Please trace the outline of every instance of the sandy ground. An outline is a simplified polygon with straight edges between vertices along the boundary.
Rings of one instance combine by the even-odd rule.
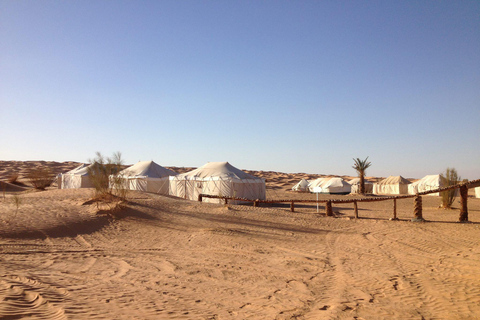
[[[480,312],[480,199],[468,198],[470,223],[458,224],[458,199],[453,210],[438,209],[439,197],[423,196],[425,223],[412,223],[413,199],[397,201],[398,221],[388,221],[392,214],[392,202],[359,203],[360,219],[354,220],[352,204],[334,206],[335,217],[325,217],[322,204],[317,214],[315,205],[297,205],[293,214],[287,206],[260,207],[208,204],[151,194],[130,192],[128,206],[113,215],[105,214],[89,201],[93,193],[91,189],[34,191],[23,188],[5,191],[0,200],[0,319],[345,319],[479,319]],[[269,192],[280,198],[315,198],[310,194],[297,194],[287,191],[302,175],[269,172]],[[0,180],[5,181],[10,173],[2,170]],[[21,200],[18,210],[14,203],[15,196]],[[18,163],[15,170],[32,164]],[[340,197],[321,195],[322,199]],[[63,164],[62,170],[74,165]]]

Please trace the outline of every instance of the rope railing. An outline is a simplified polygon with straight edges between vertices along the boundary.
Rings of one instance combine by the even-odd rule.
[[[460,198],[461,204],[459,221],[464,222],[468,221],[468,211],[467,207],[468,189],[480,186],[480,179],[464,182],[454,185],[421,192],[411,195],[403,195],[380,197],[354,198],[348,199],[320,199],[316,200],[296,199],[280,199],[270,200],[252,199],[205,194],[200,194],[198,197],[198,201],[202,202],[203,198],[223,199],[227,205],[229,200],[243,202],[252,202],[254,207],[258,207],[261,203],[265,204],[286,203],[290,203],[290,210],[294,213],[295,203],[326,203],[325,208],[325,212],[327,216],[333,216],[332,204],[345,203],[353,203],[354,205],[355,218],[358,218],[358,208],[357,203],[362,202],[370,202],[394,200],[393,213],[393,218],[390,220],[397,220],[396,207],[396,200],[401,199],[414,198],[414,217],[411,221],[424,221],[422,214],[422,200],[421,196],[436,193],[443,192],[459,188],[460,190]]]

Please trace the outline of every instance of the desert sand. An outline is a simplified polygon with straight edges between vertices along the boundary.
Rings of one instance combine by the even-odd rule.
[[[453,210],[439,209],[440,197],[423,196],[425,223],[413,223],[413,199],[398,200],[397,207],[398,221],[391,221],[392,201],[359,204],[360,219],[354,219],[352,204],[334,205],[334,217],[326,217],[322,203],[318,214],[315,205],[296,205],[293,214],[288,205],[260,206],[207,204],[154,194],[129,192],[127,206],[113,214],[107,214],[90,201],[94,192],[90,189],[33,191],[23,177],[28,169],[37,166],[47,166],[56,172],[66,172],[78,163],[0,161],[0,181],[6,181],[14,173],[20,173],[18,185],[5,184],[0,201],[0,319],[364,319],[478,319],[480,314],[480,199],[468,197],[470,223],[457,223],[459,203],[457,198]],[[314,199],[314,195],[287,191],[302,178],[318,175],[250,172],[267,178],[268,197]],[[15,197],[22,199],[18,211],[13,201]],[[321,195],[322,199],[353,196]],[[178,172],[187,168],[172,168]]]

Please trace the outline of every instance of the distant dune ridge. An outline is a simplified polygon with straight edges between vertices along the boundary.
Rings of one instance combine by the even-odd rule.
[[[34,191],[25,180],[27,172],[39,166],[49,167],[56,174],[78,167],[78,162],[0,161],[0,186],[5,190],[0,198],[0,319],[330,319],[476,319],[480,313],[480,199],[468,197],[470,223],[457,224],[459,203],[457,198],[452,210],[438,209],[440,197],[423,197],[423,216],[429,223],[411,223],[413,204],[411,199],[397,200],[397,221],[392,221],[392,202],[359,203],[359,219],[355,221],[352,204],[333,205],[334,217],[325,217],[325,208],[321,203],[318,214],[316,204],[296,205],[294,213],[288,205],[261,206],[212,204],[135,191],[128,194],[129,203],[118,212],[106,214],[91,201],[93,189],[63,189],[49,188],[45,191]],[[316,195],[289,191],[302,178],[313,180],[323,175],[244,170],[267,180],[267,191],[271,197],[314,199]],[[11,184],[6,182],[12,174],[19,174],[19,183]],[[321,195],[321,200],[353,196]],[[180,173],[193,169],[168,167]],[[16,207],[15,197],[21,200]]]

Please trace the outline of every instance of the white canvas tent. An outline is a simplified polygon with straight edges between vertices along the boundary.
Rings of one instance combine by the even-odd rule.
[[[89,177],[88,169],[94,165],[92,164],[83,164],[78,167],[72,170],[65,173],[59,175],[57,180],[58,188],[61,189],[84,188],[93,188],[94,186]]]
[[[389,177],[377,183],[374,183],[373,188],[373,194],[408,194],[408,186],[410,183],[409,181],[401,176],[389,176]]]
[[[321,188],[324,183],[331,178],[318,178],[314,180],[310,182],[310,183],[308,186],[310,192],[314,192],[314,188],[316,190],[322,190],[317,188]]]
[[[298,183],[293,186],[292,189],[294,191],[302,192],[309,191],[308,187],[310,182],[309,181],[305,179],[301,179]]]
[[[167,195],[169,194],[169,177],[172,176],[177,175],[177,173],[159,165],[153,161],[141,161],[121,171],[118,176],[119,180],[118,183],[130,190],[135,190],[155,193]],[[110,180],[112,184],[112,177]]]
[[[360,192],[360,178],[357,177],[349,181],[349,182],[351,185],[351,192],[352,194],[356,194]],[[365,180],[364,179],[365,193],[373,193],[373,183],[369,181]]]
[[[426,191],[437,189],[446,186],[446,180],[440,175],[427,175],[421,179],[412,183],[408,185],[408,193],[410,194],[414,194]],[[439,196],[439,193],[431,193],[427,195],[435,196]]]
[[[315,190],[321,190],[320,194],[321,193],[334,194],[349,194],[351,191],[351,185],[343,179],[338,177],[331,178],[319,178],[311,182],[308,187],[311,192]]]
[[[209,162],[203,166],[189,172],[169,177],[170,181],[170,195],[192,200],[197,200],[199,194],[206,194],[233,197],[264,200],[266,197],[266,191],[265,180],[246,173],[226,162]],[[204,198],[203,201],[207,202],[220,203],[224,201],[220,199]],[[239,202],[230,201],[234,204]]]
[[[480,198],[480,187],[476,187],[475,190],[475,196],[476,198]]]
[[[322,191],[322,193],[335,194],[349,194],[351,191],[351,185],[343,179],[338,177],[333,177],[335,178],[331,178],[326,181],[321,185]]]

